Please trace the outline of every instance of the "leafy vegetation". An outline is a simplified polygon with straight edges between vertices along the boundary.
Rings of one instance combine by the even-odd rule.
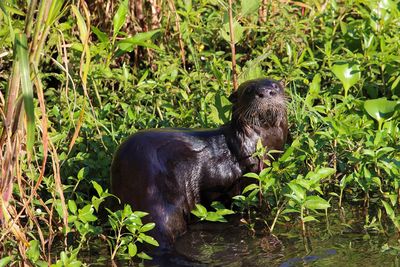
[[[259,221],[273,234],[276,224],[288,222],[298,226],[299,233],[306,237],[314,222],[335,213],[340,215],[344,227],[351,227],[351,213],[355,209],[364,211],[359,220],[367,231],[375,231],[385,234],[400,233],[400,117],[400,3],[396,0],[299,1],[284,3],[277,1],[237,1],[232,8],[224,1],[166,1],[157,9],[151,4],[143,7],[148,14],[140,14],[134,1],[111,1],[113,8],[107,10],[107,1],[98,1],[97,6],[81,1],[43,0],[26,2],[7,0],[0,2],[0,153],[1,176],[0,218],[2,222],[0,241],[0,266],[20,261],[39,266],[80,266],[86,263],[79,256],[94,240],[106,240],[109,245],[109,259],[139,257],[147,260],[149,255],[137,250],[138,242],[157,246],[157,242],[146,234],[155,224],[142,224],[141,218],[146,215],[128,206],[117,212],[107,211],[105,203],[114,199],[109,193],[109,168],[115,148],[126,136],[140,129],[156,127],[215,127],[229,120],[230,105],[226,97],[234,88],[231,77],[238,73],[238,82],[257,77],[284,79],[287,89],[292,141],[277,160],[265,163],[265,169],[259,174],[247,174],[245,178],[257,182],[244,189],[242,195],[235,197],[232,209],[243,214],[243,221],[252,230]],[[212,204],[216,211],[208,212],[200,205],[193,213],[205,220],[221,221],[231,212],[218,204]]]

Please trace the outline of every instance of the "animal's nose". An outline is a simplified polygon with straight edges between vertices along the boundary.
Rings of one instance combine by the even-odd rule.
[[[275,89],[271,88],[266,88],[268,89],[265,89],[257,91],[256,96],[260,98],[273,97],[276,95],[277,95],[277,91]]]

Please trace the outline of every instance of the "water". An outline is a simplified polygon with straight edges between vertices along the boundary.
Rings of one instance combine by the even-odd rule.
[[[346,231],[342,230],[343,226],[338,226],[328,232],[325,226],[311,232],[308,241],[303,239],[298,228],[292,226],[284,227],[278,227],[276,238],[264,235],[251,236],[246,228],[231,224],[202,223],[192,226],[189,232],[179,239],[176,245],[177,251],[188,258],[207,266],[278,266],[282,267],[301,266],[399,266],[399,258],[397,253],[382,252],[382,248],[387,242],[396,243],[395,239],[389,239],[382,234],[368,234],[358,231],[346,229]]]
[[[280,267],[313,266],[399,266],[399,251],[383,252],[382,247],[386,244],[398,245],[396,236],[389,238],[382,234],[368,234],[359,227],[356,231],[342,225],[337,224],[328,231],[324,223],[317,228],[314,223],[312,228],[309,232],[310,236],[307,241],[303,239],[298,226],[291,225],[277,226],[275,233],[276,237],[260,234],[253,236],[250,231],[236,223],[214,223],[206,222],[192,224],[188,232],[176,241],[176,254],[157,258],[152,262],[146,262],[145,266],[227,266],[231,267],[248,266],[276,266]],[[99,262],[97,258],[97,265],[94,261],[91,266],[111,266],[111,263]],[[127,262],[119,261],[117,266],[128,266]],[[101,255],[107,255],[105,247]],[[97,256],[92,255],[91,259],[96,259]],[[139,264],[131,264],[132,267]]]

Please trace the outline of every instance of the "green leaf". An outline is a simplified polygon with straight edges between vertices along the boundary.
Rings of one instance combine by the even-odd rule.
[[[23,97],[24,109],[26,115],[27,121],[27,134],[26,149],[29,154],[33,153],[32,152],[33,146],[35,138],[35,118],[34,113],[33,92],[32,81],[31,83],[30,72],[28,54],[28,50],[27,39],[26,35],[22,33],[15,34],[15,48],[16,56],[19,67],[21,78],[21,84]]]
[[[146,232],[151,230],[154,229],[155,225],[155,223],[148,223],[144,225],[141,227],[141,232]]]
[[[5,257],[1,259],[0,260],[0,267],[4,267],[9,266],[7,265],[11,262],[12,258],[11,256],[6,256],[8,257]]]
[[[380,98],[378,99],[366,100],[364,103],[364,107],[368,114],[377,121],[379,125],[379,129],[381,129],[381,126],[384,121],[387,120],[391,119],[396,109],[400,105],[398,102],[394,101],[390,101],[385,98]]]
[[[318,72],[313,78],[313,79],[309,87],[309,90],[306,97],[305,102],[309,107],[312,107],[314,103],[314,99],[318,98],[319,96],[321,85],[321,76]]]
[[[310,175],[313,179],[318,180],[318,181],[326,178],[334,174],[337,171],[333,168],[320,168],[314,172],[313,171]],[[308,173],[306,177],[308,178]]]
[[[136,244],[132,243],[129,243],[128,248],[128,252],[130,257],[134,257],[137,253],[137,248]]]
[[[202,218],[204,219],[207,215],[207,210],[204,206],[200,204],[196,204],[196,208],[190,212],[193,214],[197,217]]]
[[[240,42],[243,37],[244,29],[240,24],[238,21],[234,21],[233,24],[233,43],[235,44],[239,42]],[[228,42],[229,43],[231,42],[230,37],[230,30],[229,23],[225,23],[220,31],[220,33],[224,40]]]
[[[241,0],[241,12],[242,16],[245,16],[250,15],[258,11],[260,4],[260,0]]]
[[[68,207],[70,211],[74,214],[76,214],[77,208],[77,206],[74,200],[69,199],[68,202]]]
[[[91,183],[92,181],[93,186],[97,192],[99,194],[97,195],[101,197],[103,193],[103,189],[102,188],[97,182],[92,180]]]
[[[141,46],[150,48],[158,50],[160,50],[160,48],[151,42],[150,42],[152,37],[157,33],[161,31],[160,29],[159,29],[151,31],[138,33],[137,33],[132,37],[127,38],[123,39],[117,43],[118,48],[122,50],[122,51],[131,52],[137,46]]]
[[[303,188],[297,184],[291,182],[291,183],[288,184],[288,185],[293,192],[301,201],[304,200],[305,196],[306,196],[306,192],[304,188]]]
[[[345,63],[338,63],[334,65],[333,65],[331,69],[331,70],[335,75],[342,83],[344,88],[345,93],[345,97],[347,97],[349,89],[357,83],[361,78],[361,73],[359,69],[359,65],[355,64]]]
[[[81,40],[82,43],[85,44],[87,42],[89,35],[88,29],[87,28],[86,23],[78,8],[74,5],[71,5],[72,12],[73,12],[76,17],[77,21],[77,23],[80,35],[79,36]]]
[[[256,184],[249,184],[251,185],[246,186],[243,190],[242,194],[244,194],[249,191],[252,191],[256,189],[259,189],[259,186]]]
[[[204,218],[208,221],[215,222],[226,222],[226,219],[222,216],[220,215],[216,212],[208,212],[206,218]]]
[[[84,175],[86,171],[86,170],[85,168],[81,168],[78,173],[77,176],[78,180],[80,181],[84,179]]]
[[[218,209],[216,212],[217,214],[222,216],[234,214],[235,212],[229,209]]]
[[[29,260],[30,260],[33,262],[39,261],[38,260],[40,256],[40,252],[39,241],[37,240],[31,240],[29,243],[29,248],[28,248],[26,253]]]
[[[64,0],[54,0],[56,1],[52,1],[51,4],[46,21],[45,22],[46,25],[49,26],[51,25],[56,21],[57,17],[61,16],[63,12],[61,12],[61,9],[64,3]]]
[[[260,179],[258,174],[254,173],[247,173],[242,176],[252,178],[259,180]]]
[[[139,238],[143,240],[145,242],[154,246],[159,246],[159,243],[152,237],[141,233],[139,236]]]
[[[93,207],[89,204],[87,205],[81,209],[79,209],[78,213],[78,217],[81,221],[85,223],[88,222],[96,221],[97,219],[97,217],[93,215],[94,210]]]
[[[96,27],[95,26],[91,26],[91,28],[93,32],[97,37],[100,41],[102,43],[108,44],[109,43],[109,39],[107,35],[108,34],[106,34]]]
[[[311,216],[307,216],[303,218],[303,222],[316,221],[318,221],[315,217]]]
[[[143,252],[141,252],[137,254],[138,257],[146,260],[150,260],[153,258],[151,257],[145,253]]]
[[[326,209],[330,207],[330,206],[329,202],[322,198],[318,196],[308,196],[305,201],[304,205],[306,208],[315,210],[322,209]]]
[[[128,0],[125,0],[120,3],[117,11],[113,19],[113,34],[114,38],[118,33],[122,27],[125,22],[127,14],[128,14]]]

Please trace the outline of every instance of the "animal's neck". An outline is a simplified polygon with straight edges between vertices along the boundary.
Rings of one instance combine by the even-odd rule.
[[[244,125],[239,125],[233,122],[226,125],[225,135],[227,139],[228,146],[231,151],[236,158],[242,170],[245,171],[253,170],[253,167],[256,167],[258,163],[258,159],[252,157],[252,156],[256,150],[256,146],[258,141],[259,140],[263,141],[263,129],[259,127]]]

